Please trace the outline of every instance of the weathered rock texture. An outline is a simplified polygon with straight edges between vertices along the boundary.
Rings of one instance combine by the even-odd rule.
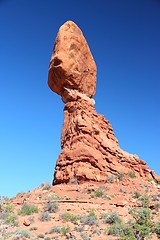
[[[86,41],[80,29],[73,22],[69,21],[60,27],[55,43],[54,48],[50,63],[49,75],[48,82],[51,89],[55,92],[63,97],[64,95],[64,87],[71,89],[77,89],[81,93],[85,93],[88,97],[92,97],[95,93],[96,81],[96,65],[92,56],[90,50]]]
[[[84,180],[105,181],[107,176],[111,174],[116,174],[119,172],[126,174],[131,171],[135,173],[138,176],[152,178],[156,178],[155,173],[146,166],[146,162],[139,159],[137,155],[130,154],[122,150],[118,145],[118,141],[114,135],[113,129],[110,123],[101,115],[97,113],[94,107],[94,101],[92,97],[95,93],[96,79],[96,66],[86,41],[81,31],[73,21],[68,21],[60,28],[56,39],[49,69],[48,83],[51,89],[62,97],[63,102],[65,103],[64,112],[64,122],[62,131],[61,142],[62,151],[59,156],[56,165],[53,183],[54,184],[66,182],[73,178],[77,178],[79,180]]]

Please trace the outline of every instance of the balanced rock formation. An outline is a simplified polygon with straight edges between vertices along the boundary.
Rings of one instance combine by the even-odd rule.
[[[81,31],[76,24],[71,21],[67,21],[59,30],[54,46],[49,68],[48,82],[50,89],[60,95],[65,104],[64,111],[64,122],[62,131],[61,142],[62,151],[59,156],[56,165],[53,184],[68,182],[71,178],[76,178],[80,181],[88,180],[99,181],[105,181],[107,176],[111,174],[123,173],[128,174],[131,170],[135,175],[147,178],[156,178],[156,174],[146,166],[146,162],[142,160],[141,161],[137,155],[130,154],[119,147],[117,138],[114,135],[113,129],[109,121],[104,118],[104,116],[97,113],[94,107],[95,102],[93,97],[95,93],[96,81],[96,65],[86,41]]]

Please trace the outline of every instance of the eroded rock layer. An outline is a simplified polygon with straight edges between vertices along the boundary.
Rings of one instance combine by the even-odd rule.
[[[81,31],[73,21],[67,21],[60,29],[56,39],[50,64],[48,82],[51,89],[62,97],[63,102],[65,103],[64,112],[64,122],[62,131],[61,142],[62,151],[59,156],[56,165],[53,184],[56,184],[69,181],[70,179],[75,178],[82,180],[105,181],[107,176],[111,174],[123,173],[127,174],[131,171],[138,176],[152,178],[156,178],[156,174],[147,167],[145,161],[139,159],[137,155],[130,154],[122,150],[118,145],[118,141],[114,135],[113,129],[110,123],[101,115],[97,113],[94,107],[94,99],[91,97],[95,94],[96,80],[96,66],[86,41]]]

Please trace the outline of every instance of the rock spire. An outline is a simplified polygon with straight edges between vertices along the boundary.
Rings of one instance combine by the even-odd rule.
[[[94,107],[94,101],[93,97],[95,93],[96,83],[96,65],[87,43],[81,31],[75,23],[71,21],[67,21],[60,28],[56,38],[53,51],[50,62],[48,78],[48,82],[50,89],[60,95],[65,104],[64,111],[64,121],[62,130],[61,143],[62,151],[59,156],[56,165],[54,176],[53,184],[68,182],[71,178],[76,178],[80,181],[88,180],[99,181],[105,181],[107,177],[112,174],[122,173],[127,174],[132,171],[135,175],[146,178],[156,178],[155,173],[146,166],[146,162],[142,160],[141,161],[137,155],[130,154],[119,147],[118,141],[114,135],[113,129],[109,121],[104,118],[104,116],[97,113]]]

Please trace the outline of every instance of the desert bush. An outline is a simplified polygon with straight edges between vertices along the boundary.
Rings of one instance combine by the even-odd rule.
[[[118,172],[117,175],[118,180],[121,181],[122,181],[124,177],[124,173],[122,172]]]
[[[153,201],[159,201],[159,199],[158,195],[153,195],[152,198]]]
[[[61,229],[61,234],[64,235],[66,235],[69,231],[70,233],[70,227],[68,225],[67,227],[63,226]]]
[[[54,236],[53,239],[55,240],[59,240],[59,237],[58,236]]]
[[[156,222],[158,223],[154,223],[151,230],[153,232],[151,233],[156,233],[158,238],[160,238],[160,222]]]
[[[52,193],[52,194],[48,196],[47,200],[50,201],[55,200],[59,200],[63,199],[63,198],[59,196],[54,193]]]
[[[6,217],[5,218],[4,223],[10,226],[18,226],[18,221],[17,216],[13,213],[7,213]]]
[[[102,234],[100,233],[102,233],[100,229],[94,229],[92,233],[95,235],[99,235],[98,236]]]
[[[49,232],[49,234],[56,233],[54,232],[58,233],[61,233],[61,226],[55,226],[51,228]]]
[[[88,212],[88,216],[85,216],[81,217],[80,221],[81,221],[82,224],[91,226],[95,225],[98,226],[98,222],[97,217],[94,211],[95,210],[91,210]]]
[[[31,232],[25,229],[20,228],[16,230],[13,235],[12,240],[19,240],[17,239],[21,240],[19,239],[29,238],[29,239],[33,236]]]
[[[50,190],[52,186],[50,185],[52,184],[46,183],[42,183],[41,186],[43,189],[44,190]]]
[[[132,221],[130,220],[127,224],[119,223],[115,223],[109,228],[107,233],[113,235],[119,235],[121,240],[136,240],[134,239],[142,240],[147,239],[150,237],[151,233],[151,225],[152,227],[151,218],[151,214],[150,209],[146,208],[134,208],[130,210],[130,214],[131,214],[134,220]]]
[[[90,238],[88,234],[86,233],[81,233],[81,235],[80,235],[83,240],[90,240]]]
[[[77,224],[77,221],[81,218],[79,217],[81,216],[77,215],[67,212],[63,212],[60,216],[63,220],[73,222],[71,223]]]
[[[72,178],[68,181],[70,182],[68,183],[75,184],[77,185],[78,183],[78,179],[76,178]]]
[[[98,219],[93,216],[83,216],[85,217],[81,218],[81,223],[83,223],[85,225],[93,226],[94,225],[98,225],[97,220]]]
[[[32,226],[30,229],[30,231],[33,231],[39,229],[35,226]]]
[[[143,225],[150,226],[151,222],[151,212],[149,208],[139,208],[133,207],[135,208],[130,209],[129,213],[132,215],[135,220],[137,224]]]
[[[160,238],[160,223],[155,223],[153,222],[151,210],[149,208],[150,204],[149,199],[149,197],[145,195],[143,197],[142,194],[139,198],[142,202],[141,207],[137,207],[131,208],[129,212],[132,216],[133,220],[130,220],[128,223],[124,224],[121,222],[117,222],[113,223],[111,227],[108,229],[107,234],[116,235],[120,236],[120,240],[136,240],[134,239],[142,240],[146,239],[145,240],[150,238],[152,233],[156,233],[158,238]],[[101,218],[104,218],[105,220],[105,216]]]
[[[135,192],[133,197],[136,198],[142,197],[141,196],[140,192],[136,191]]]
[[[155,205],[154,203],[154,207],[156,211],[159,211],[160,207],[160,203],[156,203]]]
[[[148,195],[141,195],[138,199],[138,205],[139,207],[148,208],[150,205],[150,199]]]
[[[130,171],[129,170],[128,175],[129,177],[133,179],[134,178],[136,177],[134,172]]]
[[[74,231],[79,232],[83,232],[84,230],[84,226],[75,226],[74,229]]]
[[[30,215],[34,213],[38,213],[38,207],[34,205],[30,204],[26,204],[24,205],[23,205],[21,209],[18,211],[18,215],[27,216],[25,215]]]
[[[0,216],[1,224],[6,224],[10,226],[18,226],[18,221],[17,217],[14,212],[14,208],[12,204],[11,204],[7,201],[5,199],[5,205],[2,199],[2,204],[0,206]]]
[[[115,181],[115,176],[113,175],[109,175],[111,176],[107,176],[106,182],[110,183],[114,183]]]
[[[108,236],[109,235],[118,236],[122,237],[119,239],[124,240],[135,240],[135,239],[132,229],[129,225],[120,223],[116,223],[112,225],[107,231]]]
[[[2,237],[3,240],[6,239],[11,239],[11,237],[13,237],[14,232],[12,231],[7,231],[9,232],[4,232],[3,235],[3,239]],[[1,234],[2,236],[2,231]]]
[[[120,223],[122,221],[119,216],[116,212],[113,212],[109,213],[105,213],[101,215],[102,220],[103,218],[103,223],[113,224],[116,223]]]
[[[24,196],[25,192],[20,192],[18,193],[17,193],[15,197],[18,198],[22,198]]]
[[[49,202],[45,204],[44,209],[44,210],[49,212],[50,213],[56,213],[58,211],[59,205],[57,202]]]
[[[40,215],[39,220],[44,222],[45,221],[50,221],[51,219],[51,218],[48,212],[42,212]]]
[[[42,233],[40,233],[36,236],[39,238],[45,238],[45,235]]]
[[[103,192],[101,189],[97,189],[95,192],[95,196],[98,197],[102,197],[104,193]]]

